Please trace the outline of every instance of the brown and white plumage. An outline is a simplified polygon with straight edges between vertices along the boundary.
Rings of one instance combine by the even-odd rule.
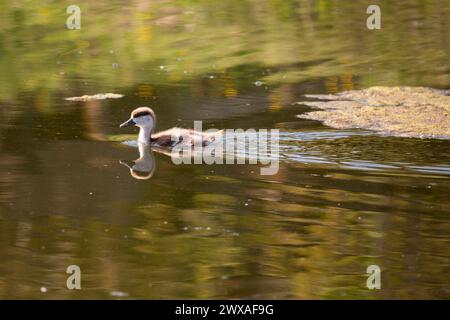
[[[140,107],[132,111],[130,119],[120,125],[120,127],[137,126],[141,129],[140,130],[138,138],[138,142],[143,144],[165,148],[172,148],[180,144],[193,146],[197,144],[199,145],[206,146],[223,135],[223,130],[212,133],[199,132],[192,129],[187,129],[175,127],[158,133],[152,133],[156,125],[156,116],[152,109],[145,107]]]

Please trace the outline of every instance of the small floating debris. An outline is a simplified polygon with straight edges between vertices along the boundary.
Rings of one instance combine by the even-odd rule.
[[[90,95],[85,95],[77,97],[73,97],[65,98],[65,100],[70,101],[90,101],[97,100],[114,99],[118,99],[123,97],[125,96],[121,94],[109,93],[102,93],[98,94]]]
[[[261,86],[263,84],[262,81],[258,81],[260,80],[254,82],[255,87],[256,86]]]
[[[359,128],[373,130],[383,134],[402,137],[430,138],[441,139],[450,139],[450,98],[447,91],[423,87],[372,87],[367,89],[348,91],[337,94],[321,95],[304,95],[308,98],[328,101],[304,101],[300,103],[320,110],[298,115],[299,118],[309,119],[322,121],[325,125],[339,129]]]
[[[126,292],[117,291],[113,291],[109,294],[111,294],[111,296],[116,297],[127,297],[130,295]]]
[[[42,286],[41,288],[40,286],[40,292],[43,293],[47,293],[47,291],[48,291],[46,287]]]

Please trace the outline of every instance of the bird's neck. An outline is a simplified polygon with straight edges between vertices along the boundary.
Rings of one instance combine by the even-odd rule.
[[[144,127],[140,127],[140,130],[138,138],[138,142],[143,144],[148,145],[151,143],[151,139],[152,129],[151,127],[143,126]]]

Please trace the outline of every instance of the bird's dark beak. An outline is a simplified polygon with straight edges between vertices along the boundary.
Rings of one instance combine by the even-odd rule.
[[[132,126],[136,124],[132,118],[128,120],[120,125],[121,128],[126,127]]]

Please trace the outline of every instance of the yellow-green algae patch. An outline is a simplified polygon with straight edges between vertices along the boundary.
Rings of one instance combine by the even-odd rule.
[[[77,97],[73,97],[65,98],[65,100],[70,101],[90,101],[97,100],[114,99],[118,99],[124,97],[124,95],[123,94],[109,93],[98,93],[100,94],[89,95],[85,95]]]
[[[357,128],[373,130],[382,133],[395,136],[446,139],[450,139],[450,100],[449,91],[420,87],[372,87],[367,89],[348,91],[333,95],[307,95],[305,97],[328,101],[305,101],[300,103],[322,110],[309,112],[305,114],[298,115],[299,118],[318,120],[331,127],[341,129]]]
[[[108,141],[117,142],[132,141],[136,140],[137,137],[136,134],[120,134],[118,135],[109,135],[107,138]]]

